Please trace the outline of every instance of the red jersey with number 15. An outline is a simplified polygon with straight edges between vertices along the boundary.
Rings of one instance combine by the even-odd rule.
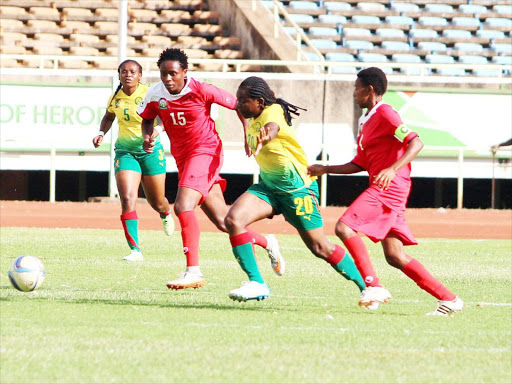
[[[397,172],[388,189],[384,191],[373,184],[374,177],[382,170],[389,167],[404,155],[408,143],[419,135],[415,132],[410,130],[402,121],[398,113],[389,105],[381,101],[377,104],[365,115],[359,119],[359,130],[357,140],[357,153],[352,162],[369,172],[370,192],[382,203],[394,210],[403,211],[410,191],[411,183],[410,177],[411,167],[410,163],[404,166]]]
[[[162,82],[157,83],[148,90],[144,101],[140,103],[137,112],[143,119],[150,120],[160,116],[165,130],[171,142],[171,152],[177,162],[197,154],[219,154],[222,150],[222,144],[215,127],[215,123],[210,115],[211,104],[216,103],[229,109],[235,109],[237,102],[233,95],[213,85],[195,80],[189,76],[183,90],[178,94],[170,94]]]

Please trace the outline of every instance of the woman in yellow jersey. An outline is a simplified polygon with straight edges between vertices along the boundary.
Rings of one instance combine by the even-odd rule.
[[[249,119],[246,131],[246,150],[248,155],[254,154],[255,159],[260,167],[260,182],[250,187],[233,205],[225,218],[225,222],[236,259],[249,278],[249,282],[244,283],[242,287],[229,292],[229,297],[238,301],[266,299],[270,294],[270,290],[261,277],[255,259],[252,244],[245,228],[252,223],[281,213],[289,223],[296,228],[304,242],[314,255],[330,263],[335,270],[349,280],[353,280],[361,292],[365,289],[365,284],[351,257],[339,246],[330,243],[323,232],[323,224],[318,205],[318,186],[315,178],[307,175],[308,164],[306,156],[296,137],[295,131],[291,125],[291,114],[299,115],[297,107],[275,96],[263,78],[249,77],[240,84],[237,93],[237,108],[245,119]]]
[[[117,187],[119,191],[122,207],[121,221],[131,253],[123,259],[129,261],[143,261],[143,256],[139,245],[138,234],[138,218],[136,212],[136,204],[140,183],[142,183],[146,197],[152,208],[160,214],[165,233],[170,236],[174,231],[174,223],[171,213],[170,206],[165,194],[166,159],[159,137],[155,138],[156,144],[153,153],[146,153],[142,147],[143,142],[141,126],[142,119],[136,112],[138,104],[144,99],[149,86],[139,82],[142,76],[142,68],[139,63],[133,60],[126,60],[119,65],[118,70],[120,83],[114,94],[109,99],[106,112],[100,124],[100,131],[93,139],[93,143],[96,148],[102,143],[104,136],[109,130],[117,116],[119,127],[118,139],[115,144],[115,172]],[[154,129],[154,136],[159,135],[159,129]]]

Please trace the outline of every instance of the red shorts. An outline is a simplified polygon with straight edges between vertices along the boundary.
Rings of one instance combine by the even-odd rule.
[[[223,193],[226,187],[226,180],[221,177],[220,173],[223,163],[223,154],[221,153],[217,155],[205,154],[195,155],[182,162],[177,162],[178,172],[178,187],[185,187],[193,189],[201,193],[202,197],[199,204],[203,203],[214,184],[219,183]]]
[[[396,235],[404,245],[414,245],[418,244],[409,227],[403,214],[392,210],[377,199],[366,190],[353,202],[339,220],[355,231],[363,233],[375,243],[383,240],[391,234]]]

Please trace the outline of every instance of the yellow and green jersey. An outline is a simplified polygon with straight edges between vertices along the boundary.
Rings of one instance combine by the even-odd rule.
[[[285,118],[283,109],[280,104],[274,104],[266,107],[258,117],[249,120],[249,125],[247,129],[247,142],[254,153],[260,129],[269,123],[275,123],[280,127],[277,137],[266,144],[255,158],[260,168],[260,176],[263,182],[270,188],[276,191],[291,192],[310,185],[315,179],[307,175],[307,171],[308,163],[306,155],[297,140],[294,128],[288,125]]]
[[[118,136],[115,147],[118,150],[136,153],[144,153],[142,146],[143,141],[141,125],[142,119],[137,112],[137,108],[140,102],[144,100],[149,86],[141,83],[133,94],[129,96],[124,93],[121,88],[117,93],[112,95],[109,99],[107,107],[107,111],[115,114],[118,120],[119,130]],[[156,143],[160,142],[159,136],[157,136]]]

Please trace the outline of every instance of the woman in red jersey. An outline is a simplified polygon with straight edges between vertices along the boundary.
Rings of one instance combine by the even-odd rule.
[[[311,175],[319,176],[325,173],[340,174],[351,174],[367,170],[370,177],[370,185],[350,206],[337,223],[335,230],[337,235],[343,242],[351,254],[368,288],[364,291],[359,304],[364,307],[375,309],[379,303],[389,302],[391,294],[381,285],[370,261],[367,249],[357,232],[362,232],[375,242],[381,242],[387,262],[392,266],[399,269],[416,283],[420,287],[438,299],[438,308],[428,315],[448,315],[462,310],[463,302],[428,272],[420,262],[404,253],[403,245],[417,245],[404,216],[405,209],[411,186],[411,162],[424,146],[416,132],[410,130],[402,121],[398,113],[390,106],[384,103],[382,98],[387,88],[387,80],[383,70],[373,67],[360,71],[355,82],[354,99],[361,109],[366,107],[367,111],[359,120],[359,128],[357,140],[357,154],[351,162],[341,165],[324,166],[320,165],[311,165],[308,170]]]
[[[199,204],[213,224],[223,232],[228,232],[223,221],[228,211],[223,194],[227,182],[220,175],[223,159],[222,143],[215,127],[215,123],[210,115],[211,104],[215,103],[232,110],[236,110],[237,98],[228,92],[210,84],[201,82],[188,75],[188,57],[181,49],[167,49],[162,52],[158,61],[161,81],[148,90],[145,100],[139,105],[138,112],[143,119],[142,125],[144,136],[144,149],[148,152],[153,152],[154,140],[152,135],[154,120],[157,116],[162,120],[164,128],[171,142],[171,152],[176,161],[178,169],[178,188],[174,209],[180,223],[182,231],[183,249],[187,259],[187,270],[179,279],[171,281],[167,284],[169,289],[201,288],[206,283],[199,267],[199,243],[200,229],[194,210]],[[253,243],[266,248],[276,273],[281,274],[276,268],[279,252],[277,240],[272,236],[266,237],[249,229]],[[239,114],[240,119],[245,128],[245,119]]]

